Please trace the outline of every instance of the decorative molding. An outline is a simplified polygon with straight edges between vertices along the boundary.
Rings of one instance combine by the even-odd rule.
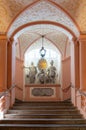
[[[0,40],[7,40],[8,39],[6,34],[0,34]]]
[[[38,97],[39,96],[53,96],[54,94],[54,89],[50,88],[33,88],[31,92],[31,95],[34,96]]]
[[[86,41],[86,34],[81,34],[79,38],[80,41]]]
[[[38,98],[47,98],[45,97],[50,98],[55,98],[56,96],[56,87],[48,86],[49,87],[45,86],[47,87],[42,87],[42,85],[41,85],[37,87],[37,84],[36,87],[30,87],[30,98],[35,98],[33,97]]]

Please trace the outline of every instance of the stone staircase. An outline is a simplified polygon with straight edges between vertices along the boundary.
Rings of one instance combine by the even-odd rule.
[[[68,101],[58,102],[16,102],[13,107],[9,110],[8,111],[5,115],[4,119],[0,120],[0,130],[86,130],[86,121],[83,117],[79,112],[76,107],[75,108],[69,100]]]

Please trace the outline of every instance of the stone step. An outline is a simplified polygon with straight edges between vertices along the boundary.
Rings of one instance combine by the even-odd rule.
[[[31,104],[27,103],[19,104],[18,103],[16,104],[15,102],[14,106],[69,106],[67,105],[72,106],[73,106],[72,103],[68,103],[62,104],[64,103],[58,103],[56,104],[57,103],[53,104],[47,104],[49,103],[43,104],[33,104],[35,103]]]
[[[41,119],[37,118],[33,119],[34,118],[30,118],[26,119],[5,119],[0,121],[0,125],[1,123],[6,124],[4,123],[9,124],[9,123],[16,124],[86,124],[86,120],[82,119],[77,119],[79,118],[75,119],[66,119],[52,118],[53,119],[40,118]]]
[[[75,113],[80,114],[79,111],[74,109],[75,110],[60,110],[54,109],[56,110],[8,110],[7,114],[13,114],[11,113],[16,114],[23,114],[21,113],[26,114],[36,114],[34,113],[38,114],[42,113],[42,114],[46,113],[45,114],[53,113],[51,114],[65,114],[63,113],[68,114],[75,114],[73,113],[77,114]]]
[[[22,101],[18,102],[20,101],[16,102],[16,101],[14,102],[20,104],[18,103],[24,104],[22,103],[26,104],[24,103],[35,104],[48,104],[46,103],[50,104],[54,104],[57,103],[55,104],[60,103],[71,103],[71,100],[66,100],[64,101],[34,101],[36,102],[32,101]]]
[[[82,115],[72,114],[54,114],[50,113],[52,114],[28,114],[30,115],[26,114],[5,114],[5,118],[82,118]]]
[[[12,110],[13,109],[75,109],[77,108],[73,106],[69,107],[71,106],[30,106],[32,107],[28,106],[21,106],[23,107],[19,106],[13,106]]]
[[[17,106],[21,106],[25,105],[30,106],[37,106],[35,105],[40,106],[46,106],[47,104],[47,103],[16,103],[13,105]],[[67,105],[71,106],[73,104],[71,103],[62,103],[58,102],[60,103],[56,102],[58,103],[49,103],[48,102],[48,106],[55,106],[59,105],[64,106],[62,105]]]
[[[86,130],[86,121],[83,117],[79,112],[76,107],[74,107],[69,101],[67,102],[35,102],[28,102],[22,103],[24,102],[18,103],[16,103],[10,110],[9,109],[7,114],[5,114],[5,118],[4,119],[0,121],[0,130]]]
[[[68,124],[63,124],[65,125],[59,124],[60,125],[56,124],[0,124],[0,130],[86,130],[86,124],[77,124],[79,125],[75,124],[76,125],[72,124],[74,125]]]

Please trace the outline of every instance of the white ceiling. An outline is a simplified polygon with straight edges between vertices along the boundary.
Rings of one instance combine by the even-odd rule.
[[[24,54],[27,50],[29,47],[29,51],[33,50],[34,49],[38,49],[36,48],[40,49],[41,45],[42,35],[46,36],[44,38],[44,44],[45,48],[49,48],[55,50],[53,51],[57,51],[57,47],[59,51],[62,56],[63,57],[64,57],[66,49],[66,46],[68,50],[67,44],[69,44],[68,39],[68,38],[63,32],[59,31],[58,31],[53,28],[52,29],[48,28],[48,24],[47,26],[44,27],[46,28],[33,28],[31,31],[30,29],[27,31],[21,34],[18,39],[19,41],[21,56],[20,56],[22,60],[24,58]],[[19,52],[16,53],[18,54],[17,57],[19,57]],[[18,52],[18,49],[17,50]]]

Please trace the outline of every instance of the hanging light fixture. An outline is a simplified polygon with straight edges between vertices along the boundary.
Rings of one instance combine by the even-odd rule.
[[[45,70],[47,67],[47,62],[45,58],[44,58],[46,54],[46,51],[43,44],[44,42],[44,35],[42,35],[42,46],[40,50],[40,53],[41,59],[39,59],[38,64],[38,69],[41,70]]]
[[[46,51],[43,45],[44,39],[44,35],[42,35],[42,48],[40,50],[40,54],[42,58],[46,55]]]

